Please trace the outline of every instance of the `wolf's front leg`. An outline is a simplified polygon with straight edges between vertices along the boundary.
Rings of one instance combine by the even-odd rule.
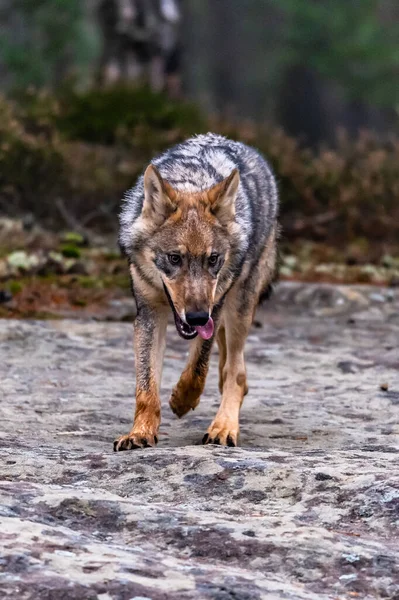
[[[244,346],[252,321],[252,310],[245,314],[231,306],[226,305],[225,331],[226,341],[226,353],[224,365],[220,372],[221,379],[222,397],[220,406],[216,416],[203,439],[203,444],[217,444],[231,446],[237,446],[239,430],[239,413],[243,399],[248,391],[244,358]]]
[[[208,372],[210,355],[213,342],[213,337],[207,340],[202,339],[199,336],[192,341],[187,365],[172,393],[170,401],[170,406],[173,412],[180,418],[186,414],[190,409],[194,410],[199,403],[205,384],[206,377]]]
[[[121,436],[114,441],[114,451],[120,451],[153,446],[157,443],[161,412],[159,393],[165,344],[165,337],[167,321],[167,307],[160,306],[153,308],[147,305],[143,305],[138,308],[137,316],[134,325],[134,340],[136,371],[136,407],[133,427],[129,434]]]

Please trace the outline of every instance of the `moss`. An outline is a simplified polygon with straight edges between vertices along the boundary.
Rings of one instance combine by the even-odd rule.
[[[22,291],[23,287],[23,284],[19,281],[17,281],[13,280],[15,281],[10,281],[7,286],[7,289],[12,293],[10,294],[15,295]]]
[[[85,307],[88,304],[86,300],[79,298],[75,298],[73,301],[73,305],[81,307]]]
[[[97,277],[91,276],[77,276],[76,281],[76,285],[77,285],[83,288],[90,289],[102,289],[104,286],[102,279]]]
[[[66,244],[70,244],[76,246],[80,246],[85,245],[86,241],[84,237],[80,234],[76,232],[67,232],[62,235],[62,241],[66,243]]]
[[[71,244],[65,245],[67,244],[63,244],[60,248],[62,255],[67,258],[80,258],[81,256],[81,252],[79,248]]]
[[[120,288],[126,290],[130,290],[130,279],[128,273],[124,274],[118,274],[120,273],[111,275],[100,274],[96,276],[77,276],[75,282],[77,286],[88,289],[101,289]]]
[[[8,256],[13,249],[9,247],[0,247],[0,259],[5,258]]]
[[[125,274],[117,274],[105,277],[104,280],[104,284],[106,288],[117,287],[126,290],[130,291],[131,287],[131,282],[130,277],[127,273]]]
[[[33,318],[37,320],[63,320],[65,317],[61,314],[54,313],[49,311],[32,311],[31,313],[27,312],[22,315],[23,318]]]
[[[110,250],[106,250],[103,254],[104,259],[108,261],[119,260],[121,259],[121,253],[115,250],[109,249]]]

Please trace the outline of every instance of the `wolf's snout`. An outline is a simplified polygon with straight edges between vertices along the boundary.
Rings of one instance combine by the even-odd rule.
[[[194,311],[192,312],[187,312],[186,315],[186,320],[187,324],[193,327],[198,326],[205,326],[209,319],[209,313],[204,311]]]

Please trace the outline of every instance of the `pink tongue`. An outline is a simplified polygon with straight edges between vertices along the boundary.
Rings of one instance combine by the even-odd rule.
[[[203,326],[195,326],[194,328],[201,337],[206,340],[210,339],[212,337],[214,330],[214,323],[212,318],[210,317],[207,323]]]

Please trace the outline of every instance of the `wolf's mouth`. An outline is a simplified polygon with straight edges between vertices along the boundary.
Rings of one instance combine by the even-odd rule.
[[[201,326],[197,326],[193,327],[189,325],[182,320],[174,309],[173,310],[176,328],[180,336],[184,339],[189,340],[195,338],[199,334],[204,340],[208,340],[212,337],[214,330],[214,322],[211,316],[208,321],[205,325]]]
[[[176,329],[178,333],[183,339],[188,340],[194,339],[198,334],[204,339],[206,340],[211,338],[213,334],[214,330],[214,322],[211,316],[208,321],[205,325],[192,327],[183,321],[178,314],[174,306],[173,302],[167,289],[164,283],[164,289],[173,313],[175,322]]]
[[[177,311],[173,310],[175,321],[176,328],[180,336],[184,339],[189,340],[195,338],[199,334],[204,340],[208,340],[212,337],[214,330],[214,322],[211,316],[208,321],[205,325],[192,327],[183,321],[176,312]]]
[[[177,331],[182,338],[188,340],[193,339],[199,334],[194,327],[192,327],[183,321],[179,316],[173,306],[173,312],[174,316],[175,324]]]

